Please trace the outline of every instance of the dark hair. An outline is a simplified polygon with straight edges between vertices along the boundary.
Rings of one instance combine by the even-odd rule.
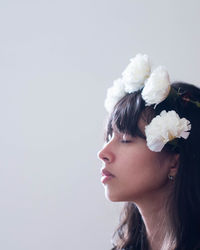
[[[177,147],[174,148],[170,143],[166,144],[163,150],[167,150],[173,153],[179,153],[179,168],[174,183],[174,189],[168,202],[168,206],[170,225],[170,240],[172,245],[175,244],[174,249],[179,250],[200,249],[200,107],[195,103],[200,101],[200,89],[193,85],[181,82],[175,82],[170,86],[179,94],[178,98],[173,98],[171,94],[162,102],[155,107],[152,105],[147,107],[141,96],[141,89],[131,94],[126,94],[115,106],[108,120],[106,134],[106,141],[112,133],[114,125],[120,132],[129,134],[133,136],[138,136],[145,138],[144,132],[142,132],[138,126],[139,119],[144,119],[147,124],[157,115],[163,110],[169,111],[174,110],[179,114],[180,118],[187,118],[191,123],[192,128],[189,136],[186,140],[182,138],[177,139]],[[125,202],[124,207],[120,215],[120,223],[112,236],[113,246],[112,250],[132,249],[137,250],[143,250],[148,249],[148,245],[144,223],[137,207],[133,202]],[[115,236],[118,236],[118,240],[114,243]]]

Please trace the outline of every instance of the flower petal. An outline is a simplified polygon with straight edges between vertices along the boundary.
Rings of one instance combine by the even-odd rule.
[[[168,95],[170,91],[170,82],[168,73],[165,67],[161,66],[160,66],[155,69],[147,80],[146,79],[145,85],[142,92],[142,96],[146,103],[146,106],[153,105],[151,104],[156,104],[156,105],[163,101]]]
[[[157,152],[161,151],[165,144],[173,139],[183,137],[181,138],[187,139],[190,133],[191,126],[190,121],[189,121],[185,118],[180,118],[179,116],[174,110],[166,112],[164,109],[160,114],[153,118],[151,122],[145,128],[145,132],[147,140],[147,145],[152,151],[156,151]]]
[[[123,70],[122,76],[125,86],[125,91],[129,93],[131,93],[138,90],[144,86],[144,82],[150,74],[151,68],[148,56],[147,55],[137,54],[135,57],[130,59],[130,63],[129,64],[124,71]]]

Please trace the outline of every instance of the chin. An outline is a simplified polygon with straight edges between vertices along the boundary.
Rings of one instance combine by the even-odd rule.
[[[138,198],[138,195],[130,195],[132,196],[126,195],[122,195],[122,194],[120,195],[114,194],[107,192],[105,192],[105,196],[108,201],[115,202],[135,202],[142,197],[139,196]]]
[[[105,196],[108,201],[115,202],[125,202],[128,200],[124,198],[126,197],[122,197],[114,195],[107,193],[105,193]]]

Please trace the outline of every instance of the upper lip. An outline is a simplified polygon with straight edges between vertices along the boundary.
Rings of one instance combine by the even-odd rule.
[[[114,176],[114,175],[104,168],[104,169],[101,170],[102,177],[103,176]]]

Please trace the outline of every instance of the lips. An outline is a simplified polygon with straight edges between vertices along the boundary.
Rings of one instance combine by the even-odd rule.
[[[102,176],[113,176],[113,177],[115,176],[108,171],[109,170],[103,169],[101,171]]]

